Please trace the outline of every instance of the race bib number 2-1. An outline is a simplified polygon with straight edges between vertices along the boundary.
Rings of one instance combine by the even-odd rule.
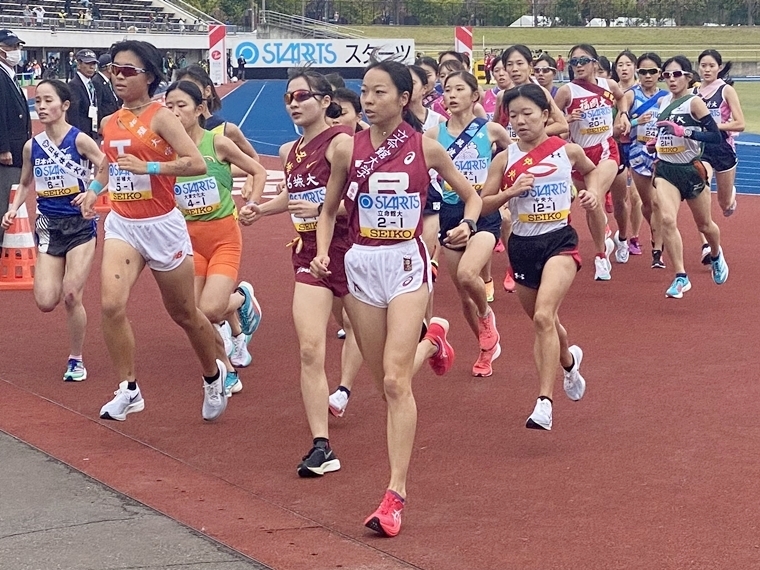
[[[414,237],[421,216],[421,201],[418,193],[405,193],[409,186],[409,177],[407,172],[376,172],[371,175],[368,182],[370,192],[366,194],[361,194],[356,198],[359,211],[360,234],[365,237],[376,239],[408,240]]]

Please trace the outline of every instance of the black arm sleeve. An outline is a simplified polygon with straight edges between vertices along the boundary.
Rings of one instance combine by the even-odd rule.
[[[717,124],[711,114],[709,114],[699,120],[700,124],[704,130],[700,131],[694,130],[689,138],[698,141],[713,144],[719,144],[722,140],[722,136]]]

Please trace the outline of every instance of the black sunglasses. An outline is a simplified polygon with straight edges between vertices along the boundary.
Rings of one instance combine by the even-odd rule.
[[[659,68],[640,68],[638,69],[637,70],[637,74],[642,75],[657,75],[661,72]]]

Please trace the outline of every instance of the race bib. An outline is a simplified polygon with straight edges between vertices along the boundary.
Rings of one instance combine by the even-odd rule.
[[[193,216],[209,214],[217,210],[221,207],[221,201],[217,180],[211,176],[191,181],[176,182],[174,188],[175,199],[180,210],[185,216]]]
[[[421,211],[421,204],[419,194],[359,194],[357,201],[359,213],[360,234],[364,237],[376,239],[409,240],[413,238],[420,219]]]
[[[79,179],[74,175],[68,172],[58,164],[48,164],[44,165],[39,165],[34,167],[35,190],[39,198],[52,198],[64,196],[68,196],[80,193]]]
[[[657,153],[662,155],[673,154],[677,154],[685,152],[686,148],[682,137],[675,137],[672,135],[660,134],[656,146]]]
[[[525,223],[539,223],[560,222],[568,218],[570,210],[558,208],[557,203],[551,199],[545,199],[545,201],[532,201],[519,209],[518,216],[519,221]]]
[[[612,131],[612,108],[604,106],[583,111],[581,118],[584,124],[581,128],[581,134],[586,135],[596,135]]]
[[[317,205],[324,203],[325,193],[325,186],[307,191],[289,195],[291,200],[303,200],[311,202]],[[316,231],[318,217],[301,218],[291,214],[291,219],[297,232],[311,232]]]
[[[111,200],[118,202],[124,202],[148,200],[152,199],[152,191],[150,175],[139,175],[120,169],[117,163],[109,163],[109,195]]]

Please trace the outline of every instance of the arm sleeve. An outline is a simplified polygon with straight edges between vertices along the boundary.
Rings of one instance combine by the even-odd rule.
[[[701,126],[703,130],[701,131],[694,130],[689,138],[697,141],[714,144],[719,144],[722,140],[722,136],[717,124],[711,114],[709,114],[699,120]]]

